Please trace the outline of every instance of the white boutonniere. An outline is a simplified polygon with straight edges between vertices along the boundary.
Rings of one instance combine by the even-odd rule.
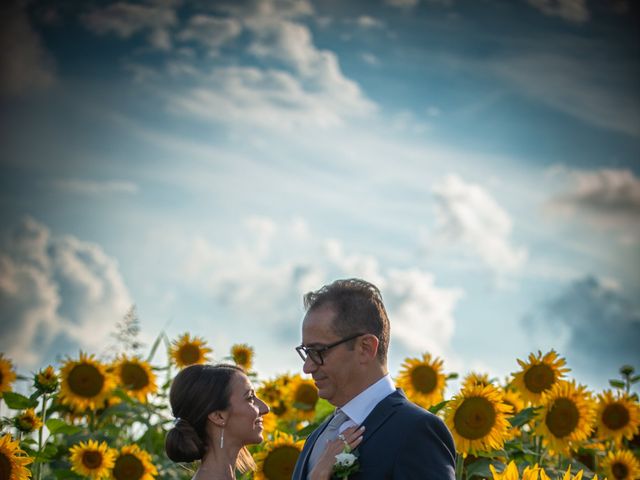
[[[347,445],[342,452],[335,456],[336,461],[333,467],[333,477],[341,479],[348,480],[349,475],[356,473],[359,469],[358,457],[351,450]]]

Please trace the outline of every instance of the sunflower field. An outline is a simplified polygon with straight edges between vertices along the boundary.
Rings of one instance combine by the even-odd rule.
[[[525,359],[515,362],[512,377],[501,381],[473,371],[462,378],[460,390],[449,398],[444,397],[447,383],[459,375],[445,372],[444,361],[427,353],[406,360],[393,379],[412,401],[441,417],[452,431],[458,452],[456,474],[458,479],[531,480],[575,480],[588,479],[631,480],[640,478],[640,406],[633,386],[640,378],[631,366],[622,367],[618,379],[610,380],[611,390],[594,392],[572,380],[564,358],[552,351],[532,353]],[[130,342],[124,352],[99,358],[84,352],[26,376],[19,376],[11,359],[0,353],[0,404],[5,415],[0,421],[0,480],[53,479],[105,479],[122,480],[191,479],[197,465],[176,465],[164,455],[164,437],[174,421],[168,409],[168,391],[174,374],[185,366],[213,361],[212,352],[203,339],[186,334],[172,340],[161,334],[145,356],[136,342]],[[296,374],[282,374],[270,379],[259,379],[253,371],[254,349],[247,344],[236,344],[218,361],[234,363],[244,368],[257,386],[257,395],[269,404],[271,412],[264,417],[264,443],[250,448],[258,469],[237,477],[245,480],[289,480],[306,436],[334,409],[319,397],[313,381]],[[167,349],[168,364],[157,365],[152,362],[161,346]]]

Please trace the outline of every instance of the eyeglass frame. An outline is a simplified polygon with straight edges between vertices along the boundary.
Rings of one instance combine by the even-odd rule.
[[[295,348],[302,360],[306,362],[307,358],[310,358],[312,362],[319,366],[324,365],[324,358],[322,354],[332,348],[339,345],[355,339],[361,336],[366,335],[366,333],[359,333],[347,337],[327,345],[317,348],[301,345]],[[307,352],[312,352],[318,355],[320,362],[318,362]]]

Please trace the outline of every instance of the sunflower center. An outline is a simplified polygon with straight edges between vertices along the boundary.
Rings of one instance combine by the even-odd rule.
[[[425,365],[417,365],[411,372],[411,381],[414,388],[420,393],[427,394],[435,390],[437,383],[437,374],[432,367]]]
[[[79,364],[73,368],[69,374],[68,379],[69,387],[73,393],[81,397],[90,398],[94,397],[100,393],[104,384],[104,377],[98,369],[92,365],[86,364]]]
[[[611,466],[611,470],[613,475],[615,479],[627,479],[629,474],[629,470],[626,464],[620,462],[616,462]]]
[[[234,359],[237,364],[242,365],[246,365],[248,362],[248,357],[249,359],[248,352],[245,350],[239,350],[235,352],[234,353]]]
[[[489,434],[495,424],[496,414],[494,407],[490,401],[482,397],[472,397],[464,400],[455,412],[454,419],[455,430],[463,437],[467,439],[474,440],[482,438]]]
[[[311,385],[307,384],[301,384],[296,390],[294,398],[294,403],[300,404],[296,407],[302,410],[312,410],[317,402],[318,398],[318,393],[315,387]]]
[[[140,390],[148,386],[149,380],[147,373],[142,367],[134,363],[125,363],[121,369],[121,380],[126,388],[132,390]]]
[[[12,465],[10,461],[7,457],[5,453],[0,452],[0,480],[9,480],[11,477],[12,469]]]
[[[287,412],[288,408],[285,402],[281,401],[278,402],[278,403],[271,407],[271,411],[277,416],[281,416],[285,413]]]
[[[101,453],[97,451],[86,451],[82,457],[82,461],[83,465],[89,469],[97,469],[102,465],[103,461],[103,457]]]
[[[264,476],[270,480],[291,480],[296,462],[299,456],[300,452],[296,447],[285,445],[277,447],[269,453],[264,460],[263,468]]]
[[[196,345],[190,344],[186,344],[180,348],[179,355],[182,360],[183,364],[190,365],[196,363],[200,360],[200,348]]]
[[[555,381],[555,377],[553,369],[548,364],[538,364],[530,367],[526,372],[524,376],[524,382],[528,390],[534,393],[540,393],[550,388]]]
[[[572,433],[578,425],[580,414],[578,409],[574,402],[566,398],[557,398],[554,402],[545,419],[545,422],[551,433],[558,438],[562,438]]]
[[[612,430],[618,430],[626,426],[629,422],[630,418],[628,409],[625,406],[618,403],[613,403],[606,406],[602,415],[602,421],[606,427]]]
[[[115,463],[113,471],[113,475],[116,480],[138,480],[145,474],[145,467],[137,456],[130,454],[124,454],[119,456]]]

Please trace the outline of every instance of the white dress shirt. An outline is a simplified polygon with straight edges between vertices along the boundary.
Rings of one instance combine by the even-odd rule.
[[[366,418],[380,401],[381,401],[396,390],[389,373],[370,386],[355,397],[342,407],[339,408],[350,418],[338,428],[339,433],[352,426],[357,425],[361,425]]]

